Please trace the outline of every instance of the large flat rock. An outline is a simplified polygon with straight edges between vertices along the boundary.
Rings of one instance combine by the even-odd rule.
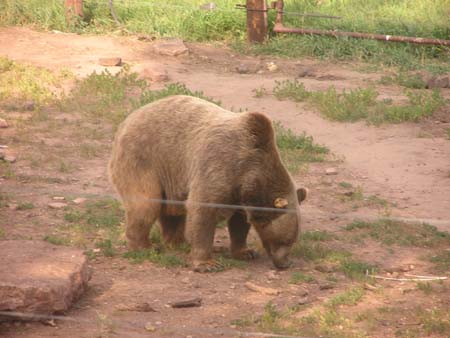
[[[0,242],[0,311],[11,311],[38,314],[47,314],[62,313],[69,309],[73,302],[85,291],[90,275],[87,258],[81,250],[67,247],[53,245],[43,241],[9,240]]]

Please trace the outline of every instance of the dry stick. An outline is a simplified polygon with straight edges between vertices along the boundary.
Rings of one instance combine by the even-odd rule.
[[[386,277],[375,275],[367,275],[368,277],[372,277],[372,278],[385,280],[398,281],[404,281],[408,282],[413,281],[426,281],[441,280],[445,280],[449,278],[447,277],[441,277],[421,278],[400,278]]]

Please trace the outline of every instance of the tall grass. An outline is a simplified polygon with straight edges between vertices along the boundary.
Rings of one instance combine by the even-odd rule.
[[[390,66],[398,66],[410,69],[427,68],[434,72],[450,71],[450,59],[447,47],[437,46],[426,46],[398,43],[390,43],[371,40],[361,40],[343,37],[338,38],[313,36],[293,35],[272,37],[269,42],[251,47],[245,43],[245,11],[234,10],[235,0],[215,0],[216,10],[205,10],[200,7],[209,1],[202,0],[114,0],[115,10],[124,27],[129,31],[151,34],[158,37],[175,36],[192,41],[227,41],[240,51],[261,54],[273,54],[290,57],[311,56],[328,59],[335,59],[373,61],[379,64]],[[341,16],[342,20],[334,20],[290,15],[286,14],[284,22],[286,26],[299,27],[308,27],[338,30],[450,39],[449,19],[450,13],[450,0],[399,0],[395,1],[365,0],[285,0],[285,8],[286,12],[314,12]],[[69,25],[64,18],[63,0],[1,0],[0,5],[0,25],[33,25],[45,29],[54,29],[66,31],[84,31],[102,33],[118,29],[111,16],[106,0],[85,0],[85,18]],[[275,14],[272,10],[269,15],[270,25],[273,25]]]

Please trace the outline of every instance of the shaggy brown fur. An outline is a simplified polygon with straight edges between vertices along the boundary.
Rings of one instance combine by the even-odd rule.
[[[204,100],[187,96],[172,96],[147,105],[132,113],[121,125],[116,135],[109,167],[110,178],[121,197],[126,213],[126,234],[131,250],[149,247],[149,231],[156,219],[160,222],[164,239],[171,243],[181,243],[186,237],[191,244],[194,267],[201,272],[211,268],[211,256],[216,223],[228,219],[232,255],[236,258],[254,258],[253,252],[247,249],[246,240],[250,225],[254,226],[274,264],[279,267],[286,267],[289,250],[297,238],[299,226],[298,204],[306,197],[304,189],[296,190],[290,175],[282,164],[276,147],[273,127],[269,119],[260,113],[232,113]],[[194,202],[233,204],[274,208],[274,203],[276,199],[282,200],[286,208],[293,209],[294,213],[281,213],[262,211],[239,211],[201,206]],[[161,199],[187,201],[186,207],[157,203],[150,199]]]

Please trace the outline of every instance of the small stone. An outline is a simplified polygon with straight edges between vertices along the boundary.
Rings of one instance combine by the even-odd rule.
[[[205,10],[213,10],[217,8],[217,5],[214,3],[207,3],[202,5],[201,4],[200,9]]]
[[[188,49],[184,43],[181,39],[165,39],[167,40],[162,40],[154,43],[152,47],[155,52],[161,55],[173,56],[177,56],[188,53]]]
[[[310,69],[307,68],[300,70],[298,74],[298,77],[314,77],[315,75],[313,71]]]
[[[122,59],[119,57],[110,57],[108,58],[100,58],[99,61],[98,61],[100,65],[108,67],[111,66],[120,66],[122,63]]]
[[[144,327],[146,331],[152,332],[156,331],[156,327],[152,325],[152,323],[151,322],[147,322]]]
[[[280,279],[279,273],[277,271],[271,270],[267,272],[266,275],[269,280],[276,280]]]
[[[300,298],[297,302],[296,301],[297,305],[303,305],[309,303],[309,299],[306,297],[302,297],[304,298]]]
[[[327,176],[328,175],[337,175],[337,173],[338,173],[336,168],[327,168],[325,172]]]
[[[53,200],[62,201],[60,200],[65,200],[65,197],[61,196],[56,196],[52,197]]]
[[[13,155],[9,155],[5,154],[3,157],[3,160],[7,162],[12,163],[16,162],[17,158]]]
[[[162,70],[155,68],[145,68],[142,72],[142,76],[149,79],[154,82],[164,82],[169,80],[169,78],[168,74],[166,70]]]
[[[73,203],[79,205],[77,204],[81,204],[83,203],[88,199],[84,198],[80,198],[82,197],[78,198],[77,198],[73,200]]]
[[[9,126],[9,125],[5,119],[0,118],[0,128],[8,128]]]
[[[320,290],[326,290],[333,289],[335,287],[334,284],[330,283],[322,283],[324,284],[320,284],[319,287]]]
[[[67,204],[65,203],[60,202],[56,202],[54,203],[50,203],[48,204],[49,208],[54,209],[61,209],[67,207]]]
[[[240,65],[236,67],[236,71],[240,74],[246,74],[250,73],[250,69],[248,65],[244,64],[240,64]]]

